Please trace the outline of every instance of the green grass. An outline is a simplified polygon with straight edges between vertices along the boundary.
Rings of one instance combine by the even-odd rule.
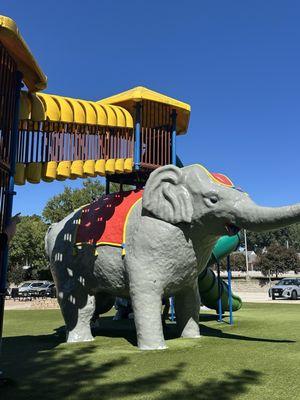
[[[206,313],[201,316],[202,339],[193,340],[175,338],[176,334],[175,326],[169,325],[167,344],[169,348],[165,351],[141,352],[136,347],[135,333],[132,321],[112,321],[111,316],[107,315],[102,319],[102,328],[97,331],[96,341],[90,343],[66,345],[64,341],[63,321],[58,310],[35,311],[6,311],[3,349],[3,367],[12,380],[7,387],[0,387],[1,399],[5,400],[14,399],[74,399],[101,400],[138,399],[183,400],[187,399],[204,400],[258,399],[262,400],[287,398],[291,400],[300,398],[300,306],[292,304],[246,304],[235,316],[235,325],[221,324],[215,321],[215,315]]]

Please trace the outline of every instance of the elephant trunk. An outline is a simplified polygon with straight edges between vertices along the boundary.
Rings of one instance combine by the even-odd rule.
[[[249,229],[247,230],[258,232],[278,229],[295,223],[300,222],[300,204],[275,208],[257,206],[254,202],[247,210],[246,212],[243,212],[241,217],[237,219],[237,225],[242,228]]]

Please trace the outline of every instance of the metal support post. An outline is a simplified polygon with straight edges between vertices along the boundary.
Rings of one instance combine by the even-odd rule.
[[[222,316],[223,312],[222,311],[222,290],[221,286],[220,269],[220,265],[218,261],[217,264],[217,270],[218,288],[218,322],[222,322]]]
[[[244,236],[245,248],[245,252],[246,268],[246,280],[249,280],[250,276],[249,278],[249,261],[248,256],[247,239],[247,232],[245,228],[244,230]]]
[[[173,322],[175,319],[175,314],[174,301],[174,297],[170,297],[170,301],[171,315],[171,321]]]
[[[106,176],[106,195],[110,194],[110,182],[108,178]]]
[[[230,259],[230,255],[228,255],[227,258],[227,265],[228,283],[228,291],[229,305],[229,309],[230,325],[233,325],[233,319],[232,302],[232,296],[231,279],[231,272]]]
[[[137,102],[136,105],[135,127],[135,135],[134,154],[134,164],[135,170],[139,170],[140,168],[140,164],[141,144],[141,102]]]
[[[16,159],[18,134],[19,116],[20,96],[20,92],[22,85],[22,75],[18,70],[16,73],[16,90],[15,94],[14,117],[12,129],[11,133],[10,150],[10,160],[9,181],[9,185],[8,190],[6,193],[7,197],[6,204],[6,217],[4,222],[4,226],[7,227],[10,223],[12,214],[13,202],[13,198],[15,194],[14,187],[14,180]],[[3,322],[4,312],[4,308],[6,289],[7,280],[8,260],[8,244],[7,242],[3,250],[2,265],[0,265],[0,351],[1,353],[2,341]]]
[[[172,122],[172,143],[171,147],[172,151],[172,159],[171,161],[173,165],[176,165],[176,140],[177,120],[177,114],[175,109],[173,109],[172,112],[171,116]]]

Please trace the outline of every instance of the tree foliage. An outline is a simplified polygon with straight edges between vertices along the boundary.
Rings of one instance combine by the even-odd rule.
[[[16,233],[10,244],[9,261],[9,273],[8,277],[10,282],[17,284],[23,280],[28,278],[35,279],[39,278],[44,279],[50,277],[50,273],[48,271],[48,260],[47,260],[44,248],[44,239],[47,228],[47,224],[45,224],[39,216],[35,215],[31,216],[25,216],[20,218],[20,222],[17,226]],[[32,267],[25,271],[22,267],[26,265]]]
[[[88,179],[85,181],[83,181],[83,187],[79,189],[80,188],[73,189],[65,185],[64,191],[57,195],[52,197],[47,203],[44,209],[42,214],[46,221],[52,223],[57,222],[61,220],[70,213],[74,210],[80,207],[85,204],[87,204],[104,194],[105,188],[103,184],[98,180],[94,180]]]
[[[293,247],[296,251],[300,252],[300,224],[296,224],[291,226],[283,228],[278,230],[266,232],[259,232],[261,233],[247,231],[247,244],[248,250],[252,250],[259,254],[264,248],[268,247],[273,243],[277,243],[282,246],[286,246],[288,242],[290,247]],[[242,241],[241,245],[244,246],[244,235],[242,235]]]
[[[243,253],[239,252],[235,252],[230,255],[230,266],[232,271],[245,271],[246,269],[246,265],[245,256]],[[227,268],[227,262],[226,258],[225,258],[221,260],[220,265],[221,270],[226,270]]]
[[[83,187],[79,188],[73,189],[67,186],[66,185],[63,192],[51,198],[48,201],[44,209],[42,214],[45,220],[50,223],[58,222],[73,211],[78,208],[82,206],[91,202],[101,196],[105,193],[105,186],[98,180],[86,179],[88,180],[83,181]],[[117,184],[111,183],[110,188],[111,192],[119,191],[119,185]],[[130,186],[124,186],[123,190],[130,190]]]
[[[300,272],[300,267],[299,258],[297,252],[292,248],[287,248],[277,243],[272,243],[267,249],[266,251],[259,255],[258,266],[262,273],[267,276],[276,274],[276,278],[279,273],[284,273],[284,272],[292,270],[296,272]]]

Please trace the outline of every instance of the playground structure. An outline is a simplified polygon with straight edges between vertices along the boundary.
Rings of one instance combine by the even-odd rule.
[[[183,167],[176,150],[176,137],[187,132],[190,114],[190,105],[143,87],[138,87],[110,97],[96,101],[83,100],[42,93],[47,85],[47,80],[20,34],[14,21],[7,17],[0,17],[0,55],[1,61],[0,84],[1,93],[0,114],[0,172],[1,176],[0,195],[0,232],[3,233],[11,218],[14,184],[21,185],[28,183],[50,182],[57,180],[73,179],[98,176],[106,177],[108,194],[110,182],[133,185],[138,188],[144,187],[151,172],[161,166],[172,164]],[[199,278],[200,289],[204,304],[222,313],[221,307],[232,310],[230,288],[217,280],[207,268]],[[0,252],[0,283],[1,315],[3,315],[8,253],[7,245]],[[238,237],[234,245],[225,237],[223,241],[222,257],[228,254],[238,246]],[[233,309],[237,309],[242,305],[235,297]],[[221,255],[214,252],[211,260],[219,261]],[[28,90],[21,90],[22,82],[26,85]],[[212,289],[218,292],[211,297]],[[0,328],[2,332],[2,316]]]
[[[138,87],[121,94],[95,102],[39,93],[21,92],[20,105],[18,147],[16,162],[15,183],[23,185],[26,181],[37,184],[42,180],[48,182],[59,180],[82,178],[89,176],[106,176],[109,181],[143,186],[152,170],[160,166],[176,162],[176,135],[186,133],[190,110],[188,105],[142,87]]]

